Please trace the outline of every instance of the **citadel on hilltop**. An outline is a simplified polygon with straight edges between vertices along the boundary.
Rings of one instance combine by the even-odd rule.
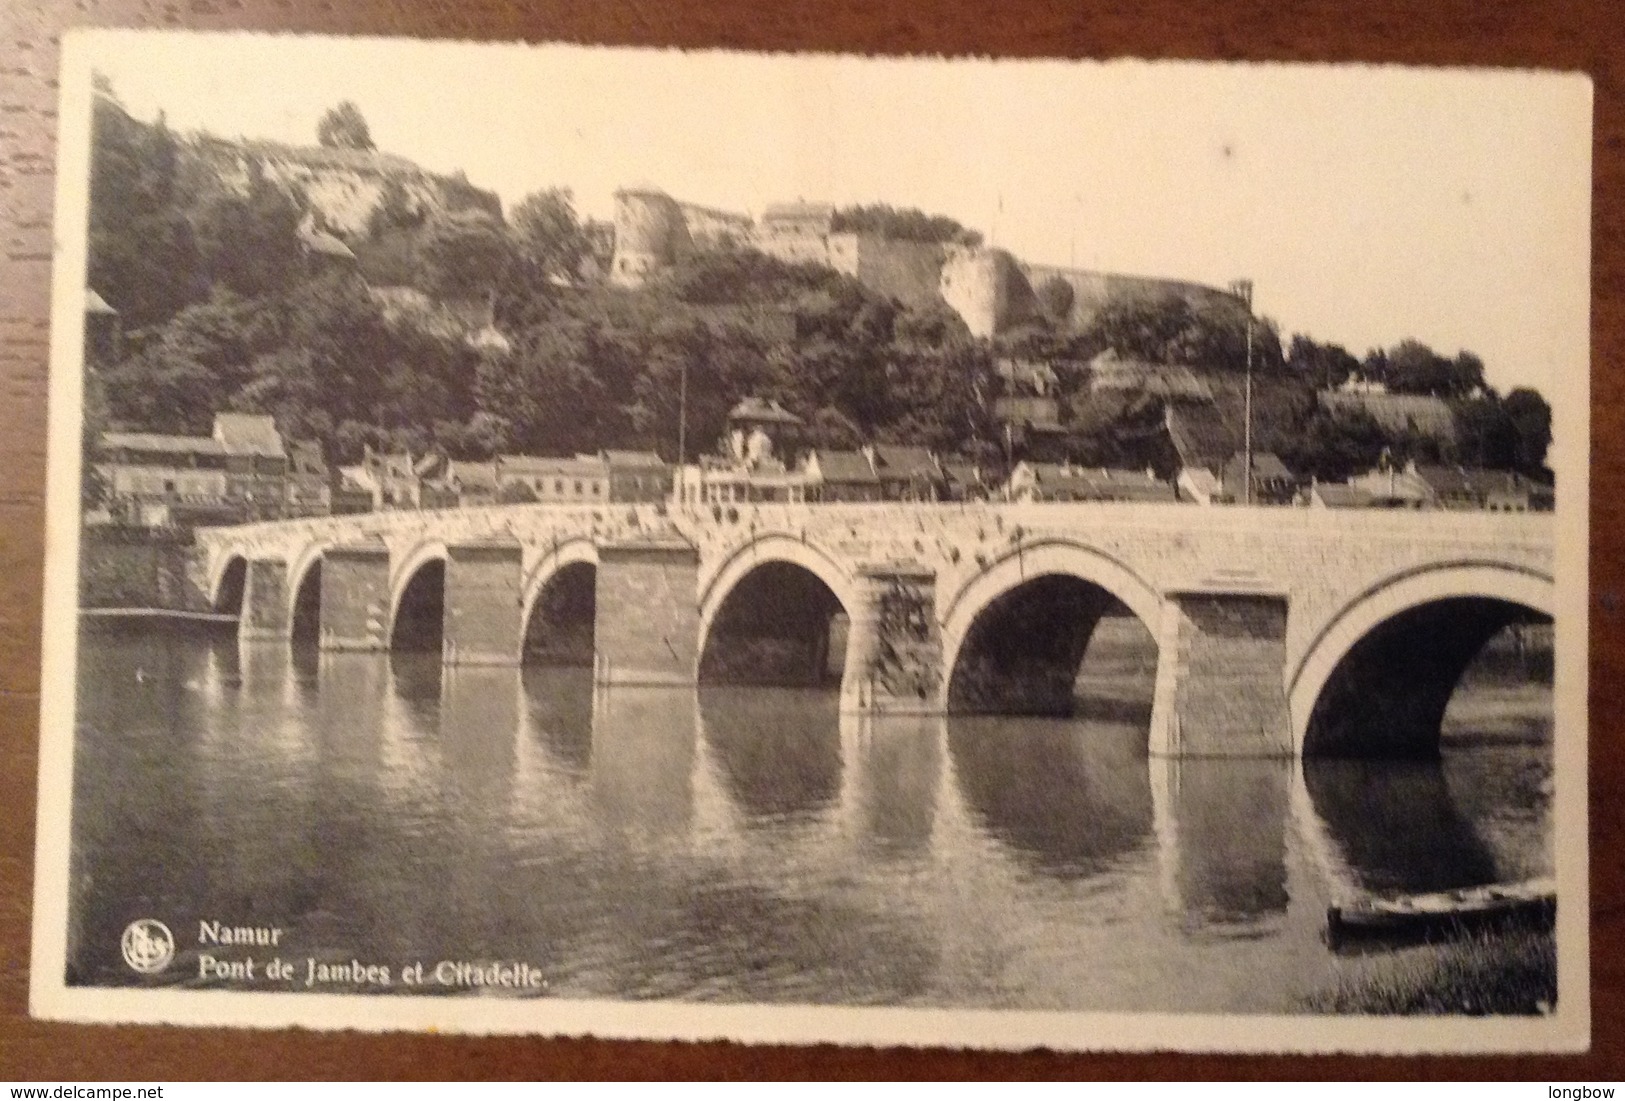
[[[608,279],[616,286],[639,287],[690,253],[749,246],[785,262],[819,264],[858,280],[871,290],[916,308],[942,303],[959,315],[974,336],[989,337],[1042,315],[1038,290],[1053,282],[1062,285],[1066,326],[1082,329],[1107,302],[1137,301],[1153,303],[1182,299],[1197,308],[1245,311],[1246,305],[1228,291],[1186,282],[1105,273],[1026,263],[1001,248],[975,244],[900,239],[880,233],[841,229],[834,205],[815,201],[769,205],[760,218],[683,203],[653,187],[624,188],[615,194],[614,244]]]

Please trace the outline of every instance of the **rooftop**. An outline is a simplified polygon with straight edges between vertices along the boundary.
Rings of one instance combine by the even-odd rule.
[[[221,455],[226,451],[219,441],[213,438],[150,433],[124,432],[104,432],[101,439],[102,447],[107,450],[139,451],[172,454],[179,453]]]
[[[934,476],[938,471],[929,449],[919,446],[891,444],[875,444],[873,448],[875,473],[882,478]]]
[[[612,468],[653,469],[665,469],[667,465],[656,452],[645,450],[630,450],[606,449],[601,452],[601,460]]]
[[[823,480],[827,482],[876,484],[878,479],[867,457],[860,451],[833,450],[821,449],[812,452]]]
[[[213,436],[229,454],[248,454],[275,457],[286,457],[283,441],[271,416],[239,413],[222,413],[215,416]]]
[[[602,459],[591,457],[536,456],[520,455],[499,455],[495,460],[495,467],[499,475],[508,474],[528,475],[602,477],[608,473],[607,465]]]
[[[764,400],[754,396],[747,396],[737,403],[729,413],[727,419],[731,422],[737,421],[745,423],[766,424],[799,425],[803,423],[798,417],[786,410],[776,400]]]
[[[1281,460],[1274,453],[1267,451],[1258,451],[1252,455],[1252,476],[1255,482],[1262,481],[1291,481],[1294,476]],[[1246,463],[1246,454],[1237,452],[1225,464],[1223,472],[1226,479],[1240,479]]]

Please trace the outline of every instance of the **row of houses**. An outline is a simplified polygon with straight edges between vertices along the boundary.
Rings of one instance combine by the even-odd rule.
[[[269,416],[229,413],[216,415],[210,436],[194,436],[117,431],[103,433],[93,465],[101,485],[102,504],[86,516],[88,524],[111,523],[141,527],[186,527],[327,514],[331,510],[332,494],[328,469],[318,444],[284,440]]]
[[[361,462],[331,471],[316,443],[284,440],[270,416],[219,414],[209,437],[105,432],[95,464],[102,483],[103,504],[86,521],[146,527],[187,527],[356,512],[530,503],[581,504],[672,501],[688,507],[749,502],[919,502],[988,499],[1018,502],[1136,501],[1221,505],[1241,503],[1332,508],[1461,509],[1518,512],[1551,510],[1553,489],[1514,472],[1441,465],[1388,463],[1338,484],[1299,478],[1273,453],[1235,454],[1210,466],[1188,464],[1171,480],[1153,472],[1031,461],[1016,462],[1007,475],[918,446],[878,443],[854,449],[811,448],[788,464],[779,457],[772,427],[784,431],[799,422],[775,403],[747,399],[734,409],[720,453],[676,468],[651,451],[606,449],[593,454],[553,457],[510,454],[483,461],[456,460],[436,449],[422,455],[366,449]]]
[[[464,507],[519,503],[589,503],[662,501],[671,495],[673,482],[672,467],[653,452],[607,449],[594,454],[554,457],[508,454],[484,461],[454,460],[437,448],[415,458],[408,452],[379,452],[366,448],[361,463],[339,467],[339,500],[334,511],[383,511],[397,509]]]
[[[284,439],[270,416],[228,413],[217,415],[208,437],[114,431],[102,434],[93,464],[101,485],[101,504],[86,513],[86,523],[149,528],[183,528],[359,512],[537,502],[591,503],[661,501],[673,493],[673,468],[652,452],[607,449],[596,454],[565,457],[502,455],[486,462],[455,461],[436,449],[422,455],[365,449],[362,462],[331,469],[317,443]]]

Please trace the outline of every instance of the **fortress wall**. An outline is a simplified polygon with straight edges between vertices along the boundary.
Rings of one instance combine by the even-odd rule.
[[[1199,284],[1173,280],[1087,271],[1046,265],[1024,264],[1023,269],[1031,287],[1035,290],[1050,278],[1059,277],[1072,288],[1075,297],[1067,323],[1074,329],[1086,328],[1107,302],[1137,302],[1154,303],[1182,299],[1195,307],[1244,310],[1238,299],[1227,292]]]
[[[620,286],[639,286],[651,275],[668,266],[693,246],[680,205],[668,195],[654,191],[621,191],[616,194],[615,223],[615,248],[611,266],[611,282]]]
[[[831,236],[831,255],[835,255],[837,247],[850,248],[855,276],[870,290],[896,299],[911,307],[924,307],[942,300],[940,286],[945,254],[943,246],[934,243],[892,240],[870,235],[840,234]]]
[[[836,254],[831,238],[823,234],[787,232],[781,227],[772,228],[757,226],[749,242],[758,250],[783,262],[793,264],[812,263],[828,266],[846,274],[856,275],[856,258]]]
[[[749,243],[753,234],[754,224],[748,215],[701,206],[689,203],[678,203],[685,227],[694,245],[699,248],[717,248]]]
[[[949,253],[943,265],[939,285],[941,298],[960,315],[974,336],[987,337],[1033,317],[1037,312],[1037,302],[1033,289],[1020,265],[1003,249],[956,249]]]

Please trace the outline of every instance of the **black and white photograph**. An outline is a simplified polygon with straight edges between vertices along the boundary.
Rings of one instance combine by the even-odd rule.
[[[1426,1052],[1581,1050],[1588,1044],[1586,691],[1591,83],[1576,74],[1388,67],[894,58],[228,34],[81,32],[64,40],[53,292],[43,695],[31,1012],[60,1020],[997,1048]]]

